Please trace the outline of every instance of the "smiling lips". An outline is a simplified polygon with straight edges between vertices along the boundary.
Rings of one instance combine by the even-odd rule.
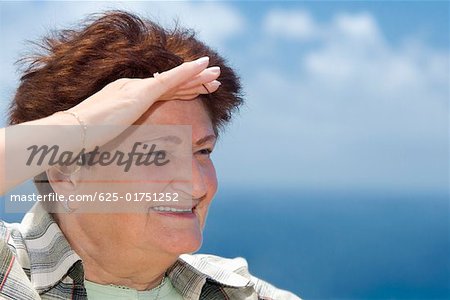
[[[193,209],[194,208],[179,208],[164,206],[155,206],[157,207],[152,207],[152,210],[154,210],[158,212],[164,212],[181,213],[191,213]]]
[[[196,207],[197,206],[195,206],[191,208],[181,208],[165,206],[155,206],[157,207],[152,207],[151,210],[161,216],[170,217],[178,219],[195,219],[197,218],[197,214],[195,213]]]
[[[182,206],[180,202],[178,205],[162,205],[151,207],[151,211],[152,210],[159,213],[180,214],[193,214],[193,213],[196,208],[198,204],[198,201],[190,201],[190,204],[186,203]]]

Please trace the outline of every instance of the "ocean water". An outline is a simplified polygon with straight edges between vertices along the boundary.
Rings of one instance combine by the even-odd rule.
[[[290,290],[305,299],[450,299],[450,210],[448,193],[387,192],[361,191],[336,191],[278,190],[222,188],[212,203],[205,231],[203,245],[199,252],[229,257],[243,257],[248,260],[250,271],[256,276],[262,278],[281,288]],[[21,214],[5,214],[2,207],[0,217],[8,221],[20,221]]]
[[[213,253],[228,257],[242,256],[246,258],[253,274],[285,289],[291,290],[305,299],[450,299],[450,227],[449,198],[447,193],[403,193],[363,191],[355,192],[335,191],[261,190],[257,192],[250,190],[223,190],[217,195],[209,214],[202,252]]]

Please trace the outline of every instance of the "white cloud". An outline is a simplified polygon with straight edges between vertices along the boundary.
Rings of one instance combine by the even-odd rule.
[[[295,11],[271,10],[267,15],[263,23],[264,29],[266,32],[272,36],[276,36],[286,38],[297,38],[303,40],[307,40],[312,38],[319,34],[320,30],[310,14],[306,11]]]
[[[361,41],[369,37],[370,38],[376,37],[380,35],[379,29],[377,24],[372,15],[365,13],[361,13],[353,15],[346,13],[341,13],[335,16],[334,22],[332,30],[336,29],[340,32],[352,38],[357,39]]]
[[[181,24],[198,30],[200,36],[208,44],[219,48],[224,47],[227,40],[235,37],[244,32],[246,27],[245,19],[241,15],[239,11],[228,5],[223,3],[216,3],[206,2],[200,3],[179,2],[175,3],[160,4],[157,8],[153,8],[159,12],[152,14],[162,21],[170,25],[175,15],[179,17]]]
[[[279,182],[309,186],[412,188],[445,188],[448,183],[448,141],[449,57],[448,52],[431,48],[417,37],[406,37],[394,45],[387,42],[375,18],[368,13],[352,14],[338,13],[327,22],[319,23],[313,20],[316,28],[321,28],[320,34],[313,39],[315,45],[310,48],[302,42],[302,52],[289,51],[289,68],[277,65],[274,55],[279,56],[292,47],[298,47],[297,39],[292,36],[281,43],[269,43],[275,37],[269,32],[265,44],[273,47],[261,53],[259,60],[268,62],[259,66],[247,86],[249,108],[240,124],[240,128],[231,134],[241,135],[234,138],[238,144],[246,143],[246,153],[252,153],[251,157],[245,156],[239,165],[249,165],[248,169],[264,165],[270,157],[278,162],[270,167],[271,175],[260,173],[250,175],[257,182],[271,184],[275,175]],[[226,179],[237,183],[250,176],[243,171],[241,175],[232,174]],[[224,148],[227,153],[233,153],[239,159],[239,152],[234,153],[232,147]],[[313,16],[304,11],[299,11],[304,15]],[[291,11],[284,13],[292,15],[297,14]]]

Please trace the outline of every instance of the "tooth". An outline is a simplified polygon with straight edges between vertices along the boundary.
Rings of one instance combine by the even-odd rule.
[[[156,206],[158,207],[153,207],[154,210],[162,212],[166,212],[183,213],[192,212],[192,209],[185,209],[172,207],[168,207]]]

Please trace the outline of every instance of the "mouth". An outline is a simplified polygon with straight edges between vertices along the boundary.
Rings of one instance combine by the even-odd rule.
[[[187,206],[176,206],[162,205],[151,207],[152,211],[164,216],[175,217],[193,218],[196,216],[195,211],[196,213],[197,203]]]

